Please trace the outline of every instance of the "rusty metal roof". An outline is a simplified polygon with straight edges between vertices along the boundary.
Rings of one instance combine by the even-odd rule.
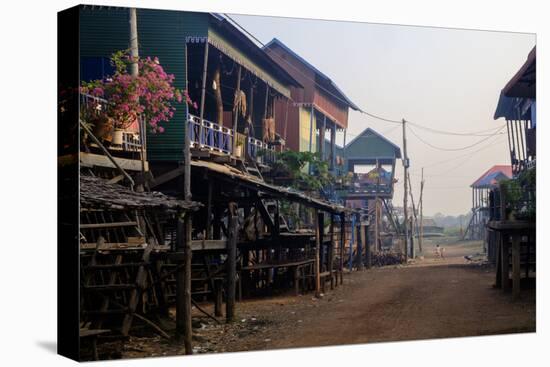
[[[203,205],[197,202],[182,200],[157,192],[135,192],[126,187],[119,184],[111,184],[106,180],[98,177],[80,175],[80,203],[81,207],[111,209],[119,210],[140,209],[163,209],[192,211],[199,208]]]

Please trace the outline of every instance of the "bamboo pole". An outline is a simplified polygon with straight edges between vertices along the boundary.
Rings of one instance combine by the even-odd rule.
[[[228,213],[229,216],[228,231],[229,236],[228,241],[227,268],[227,279],[226,312],[226,322],[232,322],[235,317],[236,278],[236,266],[238,225],[237,204],[235,203],[230,203]]]
[[[320,266],[320,248],[321,244],[320,237],[320,229],[321,219],[320,215],[322,215],[316,208],[314,212],[315,237],[316,242],[315,251],[315,295],[318,299],[321,295]]]

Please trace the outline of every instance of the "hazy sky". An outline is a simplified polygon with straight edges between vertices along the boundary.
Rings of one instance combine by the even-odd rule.
[[[354,103],[370,113],[396,120],[404,119],[436,129],[457,132],[476,132],[504,126],[504,119],[492,120],[500,91],[523,63],[536,41],[535,35],[512,33],[463,30],[285,18],[234,15],[233,18],[264,43],[276,37],[331,78]],[[418,201],[421,168],[425,166],[424,213],[429,216],[439,212],[453,215],[466,213],[471,207],[471,190],[469,185],[494,164],[510,164],[506,134],[495,136],[469,149],[458,151],[441,151],[424,144],[408,130],[407,135],[408,154],[411,162],[411,175],[414,197]],[[350,110],[348,141],[367,127],[371,127],[402,147],[402,126],[377,120],[354,111]],[[449,149],[465,147],[487,137],[481,136],[450,136],[431,133],[412,127],[421,138],[432,145]],[[394,205],[403,206],[403,168],[400,161],[397,165],[397,180]]]

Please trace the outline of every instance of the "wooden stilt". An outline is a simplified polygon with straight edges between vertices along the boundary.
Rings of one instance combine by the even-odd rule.
[[[192,255],[191,250],[191,219],[187,214],[184,218],[178,217],[177,228],[177,252],[183,252],[183,266],[178,268],[176,276],[177,291],[176,296],[176,331],[178,338],[183,340],[185,348],[185,354],[192,354],[192,329],[191,306],[191,259]]]
[[[501,250],[500,248],[501,254],[501,285],[503,290],[506,290],[510,288],[509,279],[509,238],[504,233],[501,237]]]
[[[236,280],[236,261],[238,225],[237,207],[236,203],[230,203],[228,212],[229,216],[228,232],[229,236],[228,240],[227,273],[227,283],[226,306],[226,318],[227,322],[233,322],[235,315]]]
[[[328,268],[330,280],[330,289],[333,290],[334,288],[334,273],[333,269],[334,255],[334,216],[335,215],[331,214],[330,219],[330,242],[328,252],[329,252],[328,257]]]
[[[514,234],[512,237],[512,277],[513,281],[512,288],[513,298],[518,299],[520,295],[520,284],[521,278],[520,265],[521,267],[520,258],[520,246],[521,236],[518,234]]]
[[[341,219],[340,240],[340,264],[339,268],[340,278],[340,283],[342,286],[343,282],[343,278],[344,260],[344,254],[345,238],[346,238],[345,234],[346,230],[345,221],[345,214],[341,214],[340,219]]]
[[[320,297],[321,292],[320,269],[320,249],[321,245],[320,238],[320,223],[321,215],[316,208],[314,215],[315,237],[316,242],[315,251],[315,296]]]

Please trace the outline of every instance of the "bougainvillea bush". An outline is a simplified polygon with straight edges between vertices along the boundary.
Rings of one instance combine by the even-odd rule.
[[[101,112],[114,122],[115,128],[126,129],[134,123],[140,114],[144,118],[152,132],[161,133],[164,129],[160,124],[171,119],[175,111],[174,102],[181,102],[184,98],[186,103],[194,105],[190,99],[186,91],[182,92],[173,86],[174,75],[166,73],[156,57],[137,58],[139,73],[136,78],[129,73],[130,64],[134,61],[127,50],[114,53],[111,58],[111,62],[115,70],[114,74],[108,78],[82,83],[81,92],[108,100],[109,104],[108,108],[100,108]]]

